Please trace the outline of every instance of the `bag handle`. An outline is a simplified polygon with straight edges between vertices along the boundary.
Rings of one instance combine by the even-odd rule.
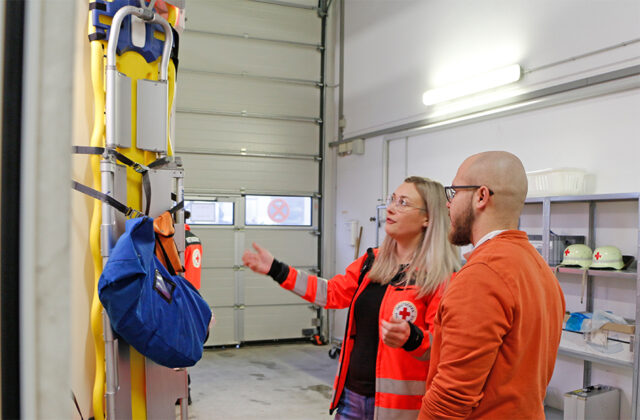
[[[163,256],[165,264],[162,264],[165,266],[172,276],[176,276],[177,274],[165,249],[161,242],[157,237],[157,233],[156,235],[156,245],[159,246]]]

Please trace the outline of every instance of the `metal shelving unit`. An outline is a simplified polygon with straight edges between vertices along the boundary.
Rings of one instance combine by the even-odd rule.
[[[558,354],[579,358],[589,362],[594,362],[606,365],[627,368],[633,368],[633,362],[629,362],[609,357],[602,355],[593,354],[582,351],[564,347],[561,346],[558,352]]]
[[[622,278],[623,279],[636,280],[638,276],[637,270],[633,269],[632,270],[614,271],[592,270],[588,270],[588,275],[591,277]],[[581,275],[583,274],[583,270],[578,268],[564,267],[558,267],[557,270],[561,273]]]
[[[636,284],[635,321],[635,332],[634,336],[632,361],[628,361],[609,356],[596,354],[563,346],[562,342],[558,353],[564,355],[584,360],[583,386],[591,385],[591,362],[606,365],[632,369],[632,398],[631,407],[632,419],[637,419],[640,411],[639,390],[639,375],[640,363],[639,359],[640,341],[640,270],[609,271],[597,270],[588,270],[586,297],[586,311],[593,312],[593,279],[597,277],[616,278],[635,280]],[[589,205],[589,222],[587,238],[587,243],[593,250],[595,246],[595,214],[596,204],[600,202],[634,201],[638,203],[636,235],[636,260],[640,260],[640,193],[622,193],[618,194],[607,194],[572,196],[557,196],[528,198],[524,204],[542,204],[542,255],[546,262],[550,260],[551,218],[551,205],[557,203],[564,203],[581,202]],[[573,275],[583,275],[583,270],[575,268],[558,267],[558,272]]]

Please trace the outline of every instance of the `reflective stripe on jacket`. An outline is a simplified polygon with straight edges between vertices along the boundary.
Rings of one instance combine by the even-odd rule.
[[[422,398],[425,393],[425,383],[429,367],[430,343],[430,332],[433,327],[433,321],[441,296],[441,290],[417,300],[415,286],[397,287],[389,284],[381,303],[379,318],[389,320],[393,315],[395,310],[397,316],[411,321],[421,331],[423,338],[417,348],[411,351],[400,348],[391,348],[379,340],[376,362],[375,407],[374,420],[398,419],[416,420],[420,409]],[[346,272],[327,280],[290,267],[286,280],[281,283],[282,287],[295,293],[310,302],[328,309],[349,308],[345,338],[342,344],[338,369],[334,386],[334,393],[330,408],[331,412],[336,408],[344,388],[350,358],[355,338],[355,325],[351,308],[356,298],[369,284],[368,274],[358,285],[361,267],[366,257],[366,253],[347,267]]]

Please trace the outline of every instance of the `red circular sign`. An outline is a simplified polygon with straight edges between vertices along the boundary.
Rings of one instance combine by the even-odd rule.
[[[281,223],[285,221],[288,217],[290,212],[289,207],[286,201],[282,199],[274,199],[269,203],[268,208],[268,215],[271,220],[277,223]]]

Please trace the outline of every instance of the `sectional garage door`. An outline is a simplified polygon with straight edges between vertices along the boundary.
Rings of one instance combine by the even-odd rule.
[[[312,0],[282,2],[241,0],[201,1],[190,0],[187,4],[186,31],[181,35],[175,132],[176,154],[182,157],[185,169],[185,199],[198,204],[192,212],[192,230],[203,242],[202,294],[210,303],[218,321],[208,345],[232,344],[247,341],[303,337],[302,330],[315,327],[318,310],[280,287],[269,278],[257,275],[242,267],[241,254],[255,241],[268,249],[279,259],[294,266],[313,271],[318,269],[319,241],[322,114],[322,21]],[[216,214],[208,219],[209,209]]]

